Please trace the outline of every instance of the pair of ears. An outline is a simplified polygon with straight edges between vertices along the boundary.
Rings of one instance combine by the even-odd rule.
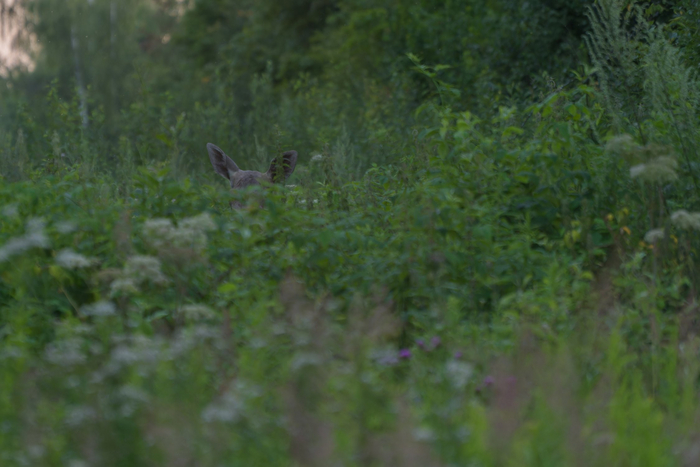
[[[273,182],[282,182],[288,178],[294,171],[297,160],[297,152],[292,150],[283,153],[281,159],[281,167],[277,165],[281,158],[276,158],[271,161],[269,169],[266,173]],[[212,143],[208,143],[207,148],[210,160],[216,172],[225,178],[231,180],[234,174],[240,170],[233,160],[228,156],[218,147]]]

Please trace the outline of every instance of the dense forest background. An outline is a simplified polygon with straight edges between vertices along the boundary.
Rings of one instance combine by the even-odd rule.
[[[478,0],[0,0],[0,321],[0,466],[480,466],[557,466],[692,467],[700,465],[700,336],[698,253],[700,249],[700,4],[695,0]],[[221,147],[243,169],[267,171],[287,149],[299,152],[296,166],[288,180],[232,191],[211,165],[206,143]]]
[[[499,106],[523,106],[575,81],[572,70],[584,74],[588,56],[582,40],[588,28],[586,13],[591,2],[550,0],[529,2],[491,1],[422,2],[304,1],[100,1],[57,2],[42,0],[18,2],[25,10],[26,25],[15,38],[17,45],[31,44],[35,67],[31,74],[16,68],[5,74],[0,125],[14,146],[18,129],[23,129],[30,154],[50,154],[53,131],[62,132],[61,106],[77,106],[69,118],[76,118],[84,112],[81,133],[99,153],[115,154],[121,137],[132,143],[139,163],[175,158],[183,172],[200,168],[203,142],[214,139],[221,147],[234,149],[245,160],[253,160],[258,152],[274,147],[277,132],[286,135],[304,158],[328,145],[343,145],[350,173],[357,177],[372,163],[386,163],[402,155],[415,124],[423,121],[413,113],[420,105],[438,95],[444,105],[486,116],[497,114]],[[648,14],[666,21],[680,18],[681,9],[656,2],[648,7]],[[77,159],[84,157],[73,136],[62,140],[67,158]],[[425,67],[439,65],[432,80],[414,70],[419,60]],[[453,87],[449,92],[440,88],[441,80]],[[112,156],[101,159],[102,164],[114,163]],[[689,32],[676,40],[691,40]],[[5,13],[5,22],[13,22],[12,15]],[[46,102],[47,88],[53,101]]]

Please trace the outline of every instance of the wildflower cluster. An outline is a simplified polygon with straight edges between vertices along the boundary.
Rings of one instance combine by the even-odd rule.
[[[168,282],[167,277],[162,273],[160,260],[154,257],[137,255],[129,257],[119,277],[111,283],[111,295],[115,296],[121,293],[128,294],[138,293],[140,286],[146,283],[161,285]]]
[[[23,236],[10,239],[7,243],[0,248],[0,263],[7,261],[11,258],[33,248],[48,248],[50,244],[49,240],[45,232],[45,221],[35,218],[28,221],[26,227],[26,232]]]
[[[210,319],[216,316],[213,310],[209,307],[203,304],[190,304],[182,306],[178,310],[178,314],[184,318],[187,322],[193,321],[197,321]]]
[[[650,244],[654,244],[663,239],[665,235],[664,233],[664,229],[658,228],[657,229],[653,229],[647,232],[644,237],[645,242]]]
[[[69,249],[63,249],[57,253],[55,260],[58,265],[66,269],[73,270],[91,267],[97,263],[97,259],[84,256]]]
[[[638,145],[630,135],[625,134],[613,138],[606,144],[606,151],[611,153],[618,154],[632,164],[630,171],[630,178],[648,182],[668,182],[677,180],[678,176],[677,172],[678,164],[676,159],[669,148],[652,143],[644,146]]]
[[[206,248],[207,242],[206,232],[216,230],[217,227],[209,213],[203,213],[198,216],[182,219],[176,227],[170,219],[159,218],[146,221],[143,228],[146,242],[155,249],[160,251],[167,250],[171,248],[182,249],[190,249],[200,253]]]
[[[685,210],[678,210],[671,215],[671,220],[673,224],[677,227],[681,229],[688,230],[693,230],[700,231],[700,213],[691,213]]]

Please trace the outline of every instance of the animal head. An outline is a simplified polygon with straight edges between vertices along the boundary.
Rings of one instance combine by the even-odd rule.
[[[230,182],[231,189],[242,189],[250,186],[271,184],[274,183],[282,184],[294,171],[297,159],[297,151],[285,151],[281,156],[272,160],[267,171],[262,173],[257,171],[241,170],[230,157],[225,154],[221,149],[212,143],[207,143],[207,149],[210,160],[216,172]],[[240,203],[232,203],[232,207],[237,208],[241,207]]]

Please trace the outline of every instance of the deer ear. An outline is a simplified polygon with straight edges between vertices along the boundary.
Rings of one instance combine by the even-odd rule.
[[[284,153],[280,157],[273,159],[267,172],[271,180],[275,183],[282,183],[294,172],[297,159],[297,152],[292,150]],[[277,163],[281,158],[282,166],[278,168]]]
[[[212,143],[207,143],[207,149],[210,160],[216,172],[225,178],[230,180],[233,173],[238,171],[239,169],[232,159],[225,154],[221,149]]]

